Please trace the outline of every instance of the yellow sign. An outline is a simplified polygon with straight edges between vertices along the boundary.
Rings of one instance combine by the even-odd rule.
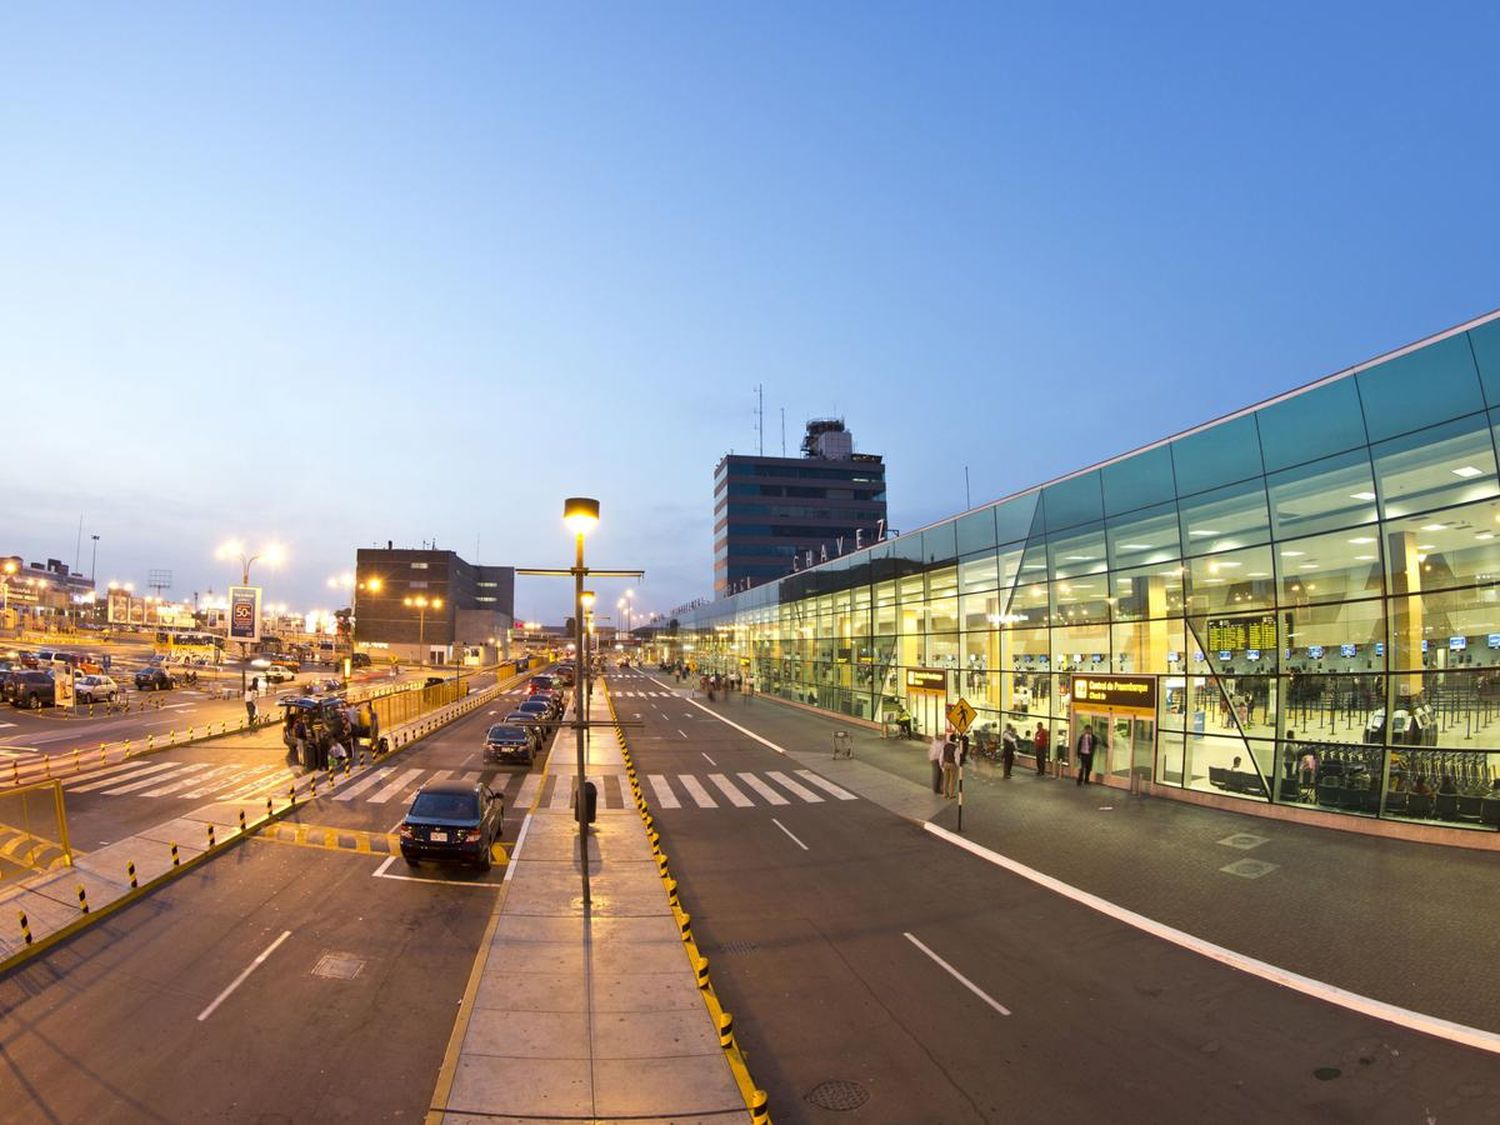
[[[949,722],[956,731],[961,734],[966,732],[978,713],[964,698],[959,698],[956,702],[947,708],[946,714]]]

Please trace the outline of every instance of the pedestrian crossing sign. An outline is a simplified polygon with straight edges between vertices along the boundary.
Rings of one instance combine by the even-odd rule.
[[[948,721],[955,731],[961,734],[966,732],[976,717],[977,713],[973,706],[961,697],[947,709],[946,713]]]

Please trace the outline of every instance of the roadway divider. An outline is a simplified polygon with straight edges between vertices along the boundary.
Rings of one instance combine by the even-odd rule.
[[[299,792],[315,800],[318,775],[315,771],[293,785],[284,799],[267,798],[264,811],[248,818],[244,807],[228,802],[214,803],[85,855],[75,855],[71,866],[25,879],[6,898],[18,914],[20,925],[13,931],[0,930],[0,975],[188,871],[216,857],[299,807]],[[436,713],[392,733],[390,752],[375,756],[357,773],[329,773],[326,792],[381,762],[437,730],[487,704],[521,678],[516,677],[454,702]],[[195,827],[206,847],[179,844],[181,830]],[[74,896],[63,884],[73,881],[78,905],[69,911],[64,904]]]
[[[663,883],[674,918],[702,997],[739,1090],[754,1125],[770,1125],[769,1095],[756,1085],[750,1074],[746,1055],[734,1035],[732,1015],[725,1010],[712,984],[709,960],[701,951],[692,934],[691,917],[680,901],[677,881],[671,875],[670,864],[638,776],[611,694],[606,687],[605,696],[621,749],[631,794],[651,844],[652,855]]]

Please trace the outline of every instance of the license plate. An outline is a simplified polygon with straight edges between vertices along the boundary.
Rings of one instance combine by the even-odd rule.
[[[432,831],[429,836],[429,839],[434,842],[448,842],[448,833],[444,831]]]

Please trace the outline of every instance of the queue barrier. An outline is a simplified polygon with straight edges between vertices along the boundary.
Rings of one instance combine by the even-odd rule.
[[[0,885],[13,883],[36,874],[72,865],[73,855],[69,841],[61,781],[49,780],[0,793]]]

